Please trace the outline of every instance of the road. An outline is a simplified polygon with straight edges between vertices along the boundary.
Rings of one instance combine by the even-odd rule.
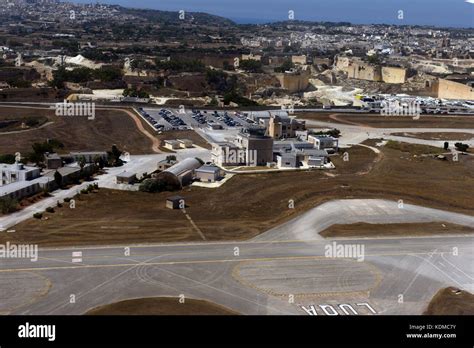
[[[473,128],[466,129],[460,128],[379,128],[351,125],[347,125],[339,123],[327,122],[311,120],[305,120],[307,126],[325,128],[338,128],[341,132],[341,136],[339,139],[339,145],[342,147],[350,146],[354,144],[358,144],[368,139],[384,138],[386,140],[391,140],[400,141],[408,143],[428,145],[442,148],[444,144],[444,140],[427,140],[410,137],[395,136],[390,134],[397,133],[428,133],[432,132],[441,133],[471,133],[473,136],[470,140],[459,140],[459,142],[465,143],[474,148],[474,120],[473,118]],[[453,150],[455,141],[451,140],[449,143],[451,149]]]
[[[362,314],[420,314],[436,291],[440,288],[452,285],[470,291],[474,291],[474,241],[472,235],[443,235],[424,237],[344,239],[324,240],[318,234],[319,230],[334,223],[348,223],[352,221],[383,223],[398,221],[424,221],[451,220],[474,227],[474,217],[408,205],[401,210],[395,202],[376,200],[343,200],[326,203],[291,221],[246,242],[213,242],[76,248],[40,249],[38,262],[16,258],[0,259],[0,314],[81,314],[96,306],[126,299],[153,296],[181,296],[209,300],[244,314],[316,314],[331,314],[333,309],[342,316],[345,309]],[[359,262],[354,258],[336,258],[326,257],[327,248],[334,242],[349,246],[364,246],[363,261]],[[82,252],[81,262],[73,262],[73,252]],[[403,294],[403,302],[398,301]]]

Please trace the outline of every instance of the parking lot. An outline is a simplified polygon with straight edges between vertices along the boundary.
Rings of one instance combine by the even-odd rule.
[[[244,115],[238,112],[232,111],[201,110],[192,110],[185,113],[188,115],[194,120],[196,121],[198,127],[206,127],[211,128],[218,129],[222,126],[222,129],[231,128],[239,128],[247,126],[248,124]]]
[[[190,126],[202,128],[206,127],[211,128],[211,126],[220,126],[223,128],[245,127],[251,124],[252,120],[247,120],[247,116],[243,113],[235,111],[200,110],[190,109],[185,110],[173,109],[169,109],[139,108],[138,110],[143,117],[156,128],[160,128],[164,130],[171,129],[189,129]]]
[[[153,127],[158,131],[175,130],[182,130],[191,129],[191,127],[174,111],[167,109],[147,109],[139,108],[138,110],[142,117]]]
[[[158,131],[179,130],[193,129],[210,141],[225,141],[236,136],[240,129],[248,126],[252,124],[252,120],[247,119],[247,113],[243,113],[236,111],[227,111],[186,109],[144,108],[139,108],[138,111],[143,118],[153,127]]]

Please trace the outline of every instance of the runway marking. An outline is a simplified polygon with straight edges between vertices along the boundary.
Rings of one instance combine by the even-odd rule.
[[[155,266],[162,265],[198,264],[221,263],[255,261],[291,260],[317,259],[320,260],[332,260],[334,259],[323,256],[301,256],[297,257],[276,257],[238,259],[239,258],[229,259],[207,260],[174,261],[172,261],[153,263],[143,262],[139,265]],[[131,264],[113,264],[72,266],[68,266],[44,267],[16,269],[4,269],[0,270],[0,273],[28,271],[47,271],[51,270],[74,269],[103,268],[115,268],[135,266],[138,264]],[[429,255],[430,253],[425,252],[421,253],[397,253],[375,254],[367,254],[366,257],[379,256],[400,256],[423,255]]]
[[[260,244],[311,243],[316,242],[326,244],[332,240],[345,241],[358,241],[362,240],[366,241],[391,240],[400,241],[414,239],[432,239],[436,238],[441,239],[441,238],[454,239],[471,237],[474,241],[474,234],[458,234],[456,235],[444,235],[422,236],[387,237],[382,237],[372,238],[368,237],[354,238],[343,238],[319,239],[297,240],[268,240],[246,241],[224,241],[220,242],[216,241],[208,242],[170,243],[146,244],[132,244],[124,245],[102,246],[86,246],[81,249],[86,250],[117,249],[123,249],[124,247],[139,248],[173,247],[188,246],[213,246],[211,245]],[[76,247],[50,248],[40,248],[39,251],[64,251],[76,249]]]
[[[369,272],[374,274],[375,279],[373,285],[364,290],[330,291],[310,293],[293,293],[295,299],[316,298],[331,296],[350,296],[369,297],[371,291],[377,288],[382,280],[381,271],[376,266],[369,262],[364,264],[373,269]],[[243,278],[240,274],[240,268],[246,264],[250,264],[253,262],[247,262],[247,261],[239,264],[234,267],[231,274],[234,279],[245,286],[261,292],[266,293],[275,297],[283,298],[287,297],[290,293],[279,293],[270,289],[258,286],[254,283]],[[357,262],[356,261],[349,259],[340,259],[340,260]],[[335,259],[327,258],[330,260],[337,260]]]
[[[186,213],[185,209],[182,209],[183,214],[184,214],[189,221],[193,227],[198,233],[200,237],[204,240],[206,240],[206,238],[202,232],[196,224],[192,219],[188,213]]]
[[[75,251],[77,252],[72,252],[72,263],[82,263],[82,251]]]
[[[162,269],[161,270],[168,273],[169,273],[173,275],[196,283],[202,286],[210,288],[216,291],[221,292],[229,296],[238,298],[247,302],[249,302],[258,306],[262,306],[261,304],[252,300],[236,295],[224,290],[221,288],[217,288],[208,284],[200,282],[200,281],[181,275],[178,274],[168,270]],[[262,307],[272,309],[283,314],[289,314],[289,313],[279,309],[273,307],[268,305],[268,303],[267,303]]]
[[[120,257],[110,254],[112,255],[91,255],[87,258],[89,261],[94,260],[115,258],[119,259]],[[60,257],[54,257],[56,258],[40,256],[37,258],[40,259],[69,263],[72,263]],[[180,252],[173,252],[173,254],[168,253],[165,255],[191,255],[191,254],[195,255],[197,251],[182,251]],[[253,252],[259,250],[265,250],[269,245],[265,245],[259,248],[257,247],[246,250],[246,252],[251,251]],[[142,254],[135,255],[139,257],[156,256],[156,253],[142,253]],[[295,246],[293,247],[285,247],[284,251],[295,249],[301,250],[301,246]],[[205,253],[209,254],[214,253],[222,251],[222,249],[217,250],[210,250]],[[141,261],[130,259],[132,258],[124,258],[137,262],[141,262]],[[470,248],[466,247],[466,250],[470,250]],[[463,248],[459,250],[464,250]],[[427,254],[430,255],[431,252]],[[437,250],[439,249],[434,249]]]
[[[52,283],[49,278],[41,274],[40,274],[33,272],[28,272],[35,276],[42,278],[44,279],[45,285],[44,290],[30,297],[28,301],[19,305],[15,307],[11,307],[4,309],[8,311],[6,314],[0,314],[1,315],[8,315],[12,313],[10,312],[16,311],[27,306],[37,302],[40,298],[45,297],[49,292],[52,287]]]
[[[423,260],[425,260],[441,273],[445,276],[450,279],[454,282],[459,286],[462,287],[462,284],[453,278],[447,273],[432,262],[429,260],[419,256],[415,254],[414,255],[414,256],[419,258]]]
[[[94,288],[88,290],[84,293],[79,294],[76,299],[77,299],[81,298],[94,290],[99,288],[107,284],[112,282],[114,279],[120,277],[121,275],[126,273],[142,265],[147,263],[147,261],[150,261],[168,255],[166,254],[161,254],[163,255],[156,256],[138,264],[133,264],[125,270],[114,276],[114,277],[110,278],[94,287]],[[57,306],[49,311],[49,313],[51,313],[58,309],[59,309],[65,306],[67,304],[63,304]],[[72,268],[74,267],[69,267]]]
[[[118,258],[118,256],[111,254],[107,255],[92,255],[88,256],[88,260],[94,260],[108,258]],[[272,243],[263,243],[266,245],[259,247],[259,245],[253,248],[245,249],[246,252],[253,251],[261,250],[265,250]],[[178,251],[177,252],[173,251],[172,254],[168,253],[166,254],[170,255],[185,255],[196,254],[196,251],[186,251]],[[66,262],[60,256],[56,258],[39,256],[38,259],[53,260],[51,261]],[[151,256],[155,256],[156,252],[154,253],[147,253],[137,254],[136,256],[140,257]],[[295,249],[301,250],[301,245],[297,245],[299,246],[285,247],[284,251]],[[222,251],[222,249],[212,249],[205,252],[208,254],[214,253]],[[316,243],[321,245],[319,246],[323,246],[327,243]],[[470,251],[471,249],[468,247],[464,248]],[[462,247],[460,250],[465,250]]]
[[[441,253],[441,258],[447,262],[449,264],[456,270],[457,270],[465,276],[472,280],[474,280],[474,278],[466,273],[461,269],[447,259],[446,259],[444,255],[446,253]]]
[[[418,271],[426,264],[424,263],[428,261],[429,260],[425,258],[421,258],[424,260],[418,266],[415,271],[416,272],[413,278],[410,282],[406,288],[403,293],[404,296],[418,278],[421,273]],[[429,259],[431,259],[432,258],[434,254],[436,254],[437,249],[435,249],[435,250],[429,253]]]

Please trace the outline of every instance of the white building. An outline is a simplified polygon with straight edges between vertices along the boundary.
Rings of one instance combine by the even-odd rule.
[[[47,177],[41,177],[41,172],[40,168],[26,166],[20,163],[10,164],[2,164],[0,166],[0,198],[5,197],[9,197],[19,199],[36,194],[42,190],[51,188],[51,185],[54,179]]]

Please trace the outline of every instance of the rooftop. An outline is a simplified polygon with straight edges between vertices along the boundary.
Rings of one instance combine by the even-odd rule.
[[[31,166],[26,166],[21,163],[15,163],[11,164],[1,163],[0,165],[0,169],[5,170],[16,171],[20,170],[29,171],[37,170],[40,168]]]
[[[0,197],[3,196],[7,195],[25,188],[33,186],[37,184],[45,184],[53,180],[52,178],[46,177],[40,177],[33,180],[27,181],[22,181],[11,183],[6,185],[0,186]]]
[[[117,177],[122,178],[131,178],[135,176],[137,174],[130,172],[125,171],[117,175]]]
[[[167,198],[167,201],[178,202],[181,200],[184,200],[184,197],[177,195],[176,196],[172,196]]]
[[[219,167],[207,165],[205,165],[195,170],[197,172],[214,173],[218,172],[220,169]]]

